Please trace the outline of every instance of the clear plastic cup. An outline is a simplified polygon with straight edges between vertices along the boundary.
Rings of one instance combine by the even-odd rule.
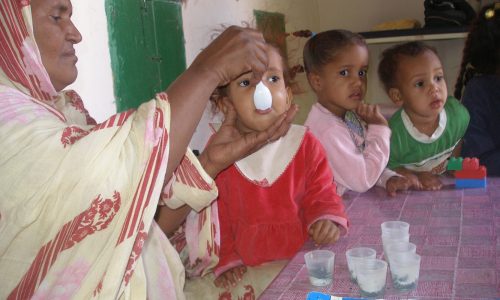
[[[358,285],[361,291],[361,296],[368,298],[383,298],[385,292],[387,269],[387,264],[385,261],[378,259],[364,259],[357,263],[356,273]]]
[[[420,255],[414,253],[408,252],[403,252],[399,253],[393,253],[391,260],[391,272],[393,285],[395,289],[402,291],[409,291],[413,290],[417,287],[419,275],[420,265],[421,259]]]
[[[333,280],[334,264],[335,255],[332,251],[326,250],[315,250],[308,252],[304,255],[305,261],[309,276],[310,283],[315,286],[325,286],[331,284]]]
[[[383,233],[382,236],[382,241],[384,253],[384,256],[387,260],[387,247],[391,244],[395,242],[409,242],[409,237],[410,237],[409,233],[402,231],[395,231],[393,232]]]
[[[382,235],[389,233],[400,232],[404,233],[409,234],[409,228],[410,224],[406,222],[400,221],[386,221],[381,224]]]
[[[375,259],[376,257],[376,252],[374,249],[366,247],[356,247],[358,248],[353,248],[348,250],[346,253],[346,257],[349,270],[351,277],[352,282],[356,282],[356,266],[359,261],[363,259],[370,258]]]
[[[387,250],[386,254],[389,265],[393,264],[392,263],[391,259],[395,254],[408,252],[412,253],[416,253],[416,246],[414,243],[403,241],[400,241],[396,242],[392,242],[387,245]]]

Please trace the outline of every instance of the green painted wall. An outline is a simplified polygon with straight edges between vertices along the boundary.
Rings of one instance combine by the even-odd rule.
[[[156,0],[106,0],[105,5],[108,22],[109,42],[114,84],[114,90],[117,108],[119,112],[131,108],[135,108],[144,102],[153,98],[155,93],[165,90],[172,81],[186,68],[181,6],[178,1]]]

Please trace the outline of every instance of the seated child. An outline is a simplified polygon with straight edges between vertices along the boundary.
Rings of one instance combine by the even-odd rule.
[[[469,121],[469,113],[455,98],[448,96],[443,67],[435,49],[421,42],[410,42],[396,45],[384,51],[378,69],[379,77],[387,93],[392,101],[401,108],[390,118],[389,125],[392,131],[391,144],[391,150],[388,168],[406,176],[412,183],[412,188],[428,190],[437,190],[443,187],[438,175],[445,173],[448,159],[452,154],[456,157],[459,153],[459,144],[466,131]]]
[[[240,160],[219,174],[216,178],[219,195],[217,202],[219,215],[221,246],[219,254],[220,260],[214,271],[216,277],[215,286],[229,288],[242,278],[247,266],[256,266],[266,262],[292,258],[310,236],[317,245],[336,242],[342,229],[345,233],[348,224],[341,198],[337,195],[332,173],[330,169],[322,146],[304,126],[292,125],[286,136],[261,148],[256,152]],[[252,73],[244,74],[216,92],[212,98],[217,108],[227,116],[232,109],[236,110],[236,125],[241,132],[257,132],[265,130],[291,106],[292,93],[284,60],[276,48],[270,48],[268,71],[264,73],[261,80],[270,91],[272,96],[272,106],[267,109],[258,109],[254,103],[254,92],[257,86],[252,80]]]
[[[305,46],[303,57],[308,80],[310,85],[317,96],[317,103],[313,105],[305,124],[324,146],[332,169],[335,173],[335,180],[338,192],[341,196],[346,190],[353,190],[359,192],[365,192],[376,184],[388,161],[390,151],[389,146],[391,133],[387,121],[380,112],[378,106],[363,104],[367,83],[367,72],[369,61],[368,49],[363,38],[359,35],[346,30],[332,30],[319,33],[308,40]]]

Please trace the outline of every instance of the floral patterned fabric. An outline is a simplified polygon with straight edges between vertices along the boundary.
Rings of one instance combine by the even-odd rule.
[[[190,220],[195,220],[199,230],[190,233],[186,251],[192,253],[191,261],[201,260],[206,265],[217,264],[213,250],[207,251],[207,244],[216,247],[214,222],[209,213],[203,213],[203,207],[217,196],[215,185],[203,171],[197,160],[188,152],[170,184],[164,187],[169,145],[170,108],[166,94],[161,93],[137,109],[117,114],[98,125],[86,111],[79,96],[73,91],[56,92],[43,65],[33,35],[30,2],[26,0],[0,0],[0,272],[0,299],[184,299],[184,269],[178,253],[153,220],[160,197],[166,204],[180,205],[190,202],[201,213],[193,212]]]

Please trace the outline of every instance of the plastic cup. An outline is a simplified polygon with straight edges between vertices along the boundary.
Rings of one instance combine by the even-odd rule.
[[[383,298],[385,292],[387,269],[387,264],[385,261],[378,259],[362,259],[357,265],[356,272],[358,285],[361,291],[361,296],[367,298]]]
[[[390,266],[392,263],[391,258],[396,254],[409,252],[410,253],[416,253],[416,245],[413,243],[402,241],[398,241],[400,242],[392,242],[387,245],[387,251],[386,255]]]
[[[386,221],[381,224],[382,235],[390,233],[399,232],[409,234],[409,228],[410,224],[406,222],[400,221]]]
[[[413,290],[417,287],[419,275],[420,265],[421,259],[420,255],[414,253],[408,252],[403,252],[399,253],[393,253],[390,266],[391,270],[392,280],[394,288],[400,291],[409,291]]]
[[[305,261],[309,276],[310,283],[315,286],[325,286],[331,284],[333,279],[334,265],[334,261],[335,255],[332,251],[326,250],[315,250],[308,252],[304,255]]]
[[[353,248],[348,250],[346,253],[346,258],[352,282],[356,282],[356,266],[360,260],[370,258],[375,259],[376,257],[376,252],[374,249],[366,247],[356,247],[358,248]]]
[[[388,252],[387,247],[391,244],[395,242],[409,242],[409,233],[407,233],[403,231],[396,231],[392,232],[384,233],[382,235],[382,241],[385,259],[386,258],[387,260],[388,256]]]

